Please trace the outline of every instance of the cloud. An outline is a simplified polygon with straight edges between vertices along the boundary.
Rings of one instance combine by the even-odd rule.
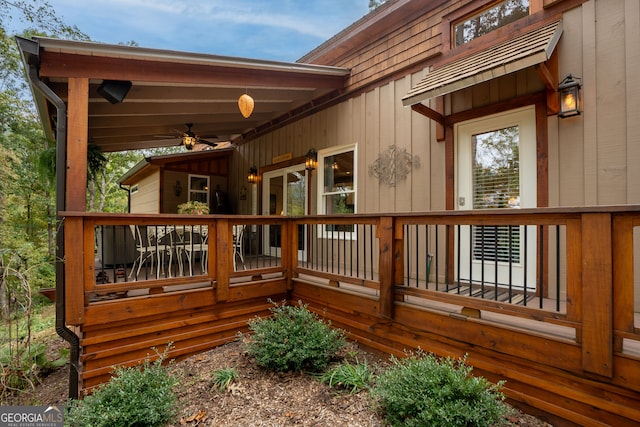
[[[94,0],[90,2],[78,2],[74,0],[50,0],[58,15],[70,24],[76,25],[95,41],[113,43],[136,41],[140,46],[165,49],[280,60],[295,60],[337,33],[368,12],[368,0],[137,0]]]

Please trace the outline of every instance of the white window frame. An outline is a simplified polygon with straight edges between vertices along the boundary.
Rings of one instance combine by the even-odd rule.
[[[206,175],[188,174],[188,201],[196,200],[191,195],[198,194],[205,194],[206,198],[206,203],[209,207],[210,199],[210,176]],[[192,188],[192,178],[199,178],[206,179],[207,184],[204,190],[196,189]]]
[[[358,213],[357,204],[357,179],[358,175],[357,160],[357,143],[340,146],[319,150],[317,154],[317,196],[318,214],[327,215],[326,196],[341,194],[352,194],[354,203],[354,213]],[[324,185],[324,174],[326,157],[341,154],[349,151],[353,151],[353,189],[345,191],[329,191],[325,192]],[[326,238],[337,237],[338,233],[342,237],[355,240],[356,236],[356,232],[331,231],[327,231],[325,227],[321,226],[320,235]]]

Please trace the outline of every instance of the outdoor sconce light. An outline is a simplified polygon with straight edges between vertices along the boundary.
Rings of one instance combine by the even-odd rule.
[[[192,123],[188,123],[187,125],[188,129],[182,136],[182,142],[186,149],[188,150],[192,150],[196,144],[197,140],[196,136],[191,130]]]
[[[317,153],[315,149],[311,148],[307,153],[305,157],[306,157],[305,162],[305,169],[311,171],[316,169],[317,165]]]
[[[174,187],[175,194],[178,198],[180,196],[182,191],[181,184],[179,180],[176,180],[176,183]]]
[[[258,173],[256,166],[251,166],[249,170],[248,177],[247,176],[248,183],[253,184],[257,183]]]
[[[560,110],[558,114],[559,117],[564,118],[581,114],[580,108],[581,106],[579,78],[574,78],[570,73],[559,85],[558,87]]]

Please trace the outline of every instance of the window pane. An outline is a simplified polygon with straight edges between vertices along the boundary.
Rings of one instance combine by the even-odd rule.
[[[498,208],[514,208],[520,206],[520,184],[519,131],[518,126],[514,126],[472,136],[473,175],[473,193],[474,197],[473,204],[473,209]]]
[[[324,157],[324,193],[333,192],[350,191],[354,190],[353,175],[354,177],[354,152],[351,151]]]
[[[327,195],[325,197],[326,214],[346,214],[355,212],[354,207],[354,193],[351,192],[347,193]]]
[[[454,30],[455,46],[459,46],[472,40],[489,33],[494,30],[529,15],[529,0],[504,0],[496,5],[475,15],[468,19],[456,25]]]
[[[472,137],[474,209],[501,208],[518,208],[520,203],[519,130],[518,125],[476,135]],[[518,226],[482,226],[473,228],[474,252],[474,259],[488,261],[511,262],[518,263],[520,259],[520,230]]]

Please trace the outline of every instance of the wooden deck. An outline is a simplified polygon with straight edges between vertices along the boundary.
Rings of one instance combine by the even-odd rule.
[[[149,349],[172,343],[171,357],[181,358],[233,340],[251,318],[269,314],[270,300],[304,301],[313,310],[349,332],[349,337],[372,349],[401,356],[405,350],[419,347],[440,355],[467,356],[476,373],[495,381],[506,380],[505,393],[514,404],[541,415],[555,425],[638,425],[640,418],[640,325],[637,281],[634,271],[634,229],[640,226],[640,208],[618,208],[518,210],[498,213],[432,213],[388,216],[308,217],[301,218],[208,216],[196,218],[175,215],[148,216],[68,213],[65,220],[66,250],[86,254],[82,259],[67,258],[65,289],[66,322],[81,337],[80,388],[86,391],[108,379],[113,365],[137,363],[153,352]],[[192,275],[172,275],[143,280],[96,283],[94,230],[102,225],[204,224],[210,229],[206,273],[196,269]],[[525,286],[525,292],[502,285],[467,284],[457,279],[453,226],[474,224],[525,225],[539,227],[536,235],[543,236],[536,257],[535,282]],[[297,242],[282,244],[276,256],[268,257],[247,247],[244,263],[233,263],[232,225],[281,226],[281,242]],[[444,227],[429,235],[429,250],[435,253],[431,269],[411,261],[421,249],[407,244],[407,223]],[[328,229],[327,224],[363,226],[368,232],[358,236],[321,233],[305,241],[307,254],[299,258],[299,230]],[[426,279],[416,286],[410,278]]]

